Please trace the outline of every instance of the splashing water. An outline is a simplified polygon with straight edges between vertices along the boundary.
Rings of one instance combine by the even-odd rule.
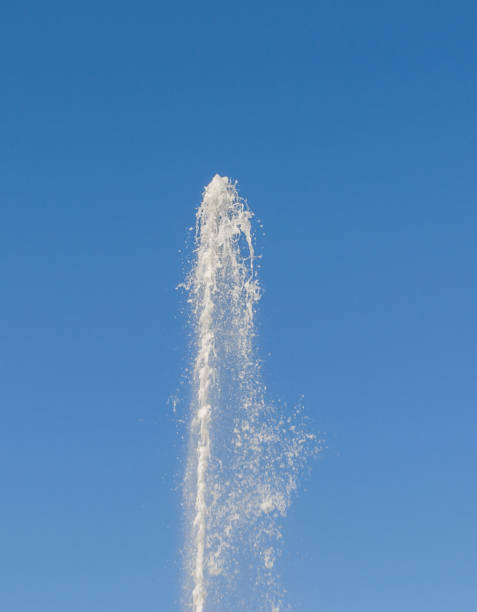
[[[252,214],[229,178],[216,175],[207,187],[197,213],[195,261],[186,285],[192,303],[195,338],[195,356],[193,372],[193,395],[188,460],[184,487],[187,524],[185,607],[196,612],[219,610],[267,610],[277,612],[283,608],[284,595],[278,583],[275,566],[281,540],[280,519],[285,516],[301,469],[309,455],[317,451],[316,437],[305,431],[300,409],[284,416],[265,400],[265,391],[254,349],[254,308],[261,294],[255,267],[252,228]]]

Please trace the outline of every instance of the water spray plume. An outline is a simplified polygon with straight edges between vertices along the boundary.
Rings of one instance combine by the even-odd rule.
[[[244,200],[239,197],[235,185],[228,178],[216,175],[205,189],[202,202],[197,212],[195,260],[187,282],[192,311],[194,335],[193,399],[191,409],[189,450],[184,487],[188,528],[186,550],[185,608],[198,612],[229,609],[259,609],[277,612],[282,609],[284,598],[275,573],[275,561],[279,550],[281,517],[285,516],[293,493],[297,485],[297,477],[308,456],[318,450],[315,436],[305,431],[300,408],[282,416],[275,406],[266,402],[254,345],[254,311],[261,294],[256,271],[252,229],[252,214]]]

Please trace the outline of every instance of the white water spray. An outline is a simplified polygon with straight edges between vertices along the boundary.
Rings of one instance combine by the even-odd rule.
[[[185,481],[185,495],[188,523],[185,596],[185,606],[196,612],[228,609],[235,610],[260,609],[276,612],[282,608],[283,594],[278,585],[274,568],[280,538],[280,517],[285,516],[299,471],[308,455],[317,450],[315,437],[305,432],[297,410],[292,414],[281,416],[273,405],[266,405],[259,364],[254,357],[254,307],[261,294],[255,268],[251,220],[252,214],[228,178],[216,175],[205,190],[202,203],[197,213],[195,262],[187,284],[193,309],[196,353],[193,371],[193,398],[188,463]]]

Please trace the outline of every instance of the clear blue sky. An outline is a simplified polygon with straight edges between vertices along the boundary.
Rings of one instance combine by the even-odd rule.
[[[476,2],[309,1],[305,2],[74,2],[29,1],[3,4],[0,16],[0,368],[0,608],[6,612],[171,612],[178,609],[181,447],[168,397],[179,390],[188,344],[183,297],[174,289],[184,275],[181,254],[203,187],[216,172],[236,178],[267,233],[258,237],[264,293],[258,317],[265,378],[273,396],[293,404],[302,393],[314,427],[326,435],[327,446],[290,513],[282,575],[296,609],[307,612],[474,612],[477,608],[477,413],[477,287],[476,283],[477,177]]]

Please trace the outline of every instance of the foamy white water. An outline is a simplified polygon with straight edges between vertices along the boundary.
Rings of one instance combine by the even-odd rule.
[[[268,610],[277,612],[283,608],[284,597],[276,576],[275,563],[280,547],[282,519],[286,514],[300,469],[309,455],[317,450],[315,435],[306,433],[298,410],[283,415],[272,405],[266,403],[254,346],[254,314],[260,291],[256,270],[252,230],[252,214],[229,178],[216,175],[204,191],[203,200],[197,212],[195,260],[187,284],[193,311],[194,338],[193,397],[191,412],[189,452],[185,482],[186,517],[187,521],[185,607],[197,612],[220,610]]]

